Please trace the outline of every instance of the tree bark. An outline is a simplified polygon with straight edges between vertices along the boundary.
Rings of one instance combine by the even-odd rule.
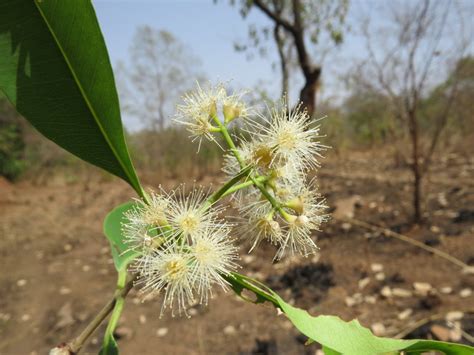
[[[307,110],[309,116],[312,117],[313,114],[316,108],[316,99],[317,91],[319,87],[320,78],[321,74],[321,68],[318,67],[309,73],[309,75],[305,75],[305,84],[300,92],[300,100],[303,104],[303,105]]]

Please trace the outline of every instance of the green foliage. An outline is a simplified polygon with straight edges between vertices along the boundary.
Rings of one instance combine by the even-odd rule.
[[[5,124],[0,127],[0,175],[3,176],[12,181],[19,177],[25,167],[23,160],[24,146],[20,128],[14,124]]]
[[[0,88],[19,112],[44,135],[71,153],[120,177],[131,184],[138,193],[143,194],[130,159],[124,139],[117,94],[112,71],[104,41],[92,6],[89,1],[63,0],[20,0],[8,1],[0,3],[0,84]]]
[[[114,264],[118,272],[125,271],[128,265],[138,254],[138,253],[131,250],[127,250],[128,246],[124,243],[124,237],[122,233],[122,222],[124,222],[124,213],[129,210],[137,207],[137,202],[127,202],[115,208],[105,217],[103,229],[105,235],[110,242]]]
[[[254,293],[258,298],[253,303],[261,303],[267,301],[281,309],[296,328],[309,338],[310,342],[314,341],[320,343],[325,349],[325,354],[375,355],[380,354],[397,354],[403,351],[410,353],[426,352],[433,350],[439,351],[447,355],[470,355],[474,353],[474,348],[459,344],[428,340],[404,340],[384,338],[374,336],[369,329],[362,327],[357,320],[346,322],[335,316],[324,315],[313,317],[306,311],[292,306],[285,302],[278,294],[259,282],[243,275],[234,273],[226,278],[236,293],[242,297],[245,288]],[[248,297],[243,298],[249,302]]]

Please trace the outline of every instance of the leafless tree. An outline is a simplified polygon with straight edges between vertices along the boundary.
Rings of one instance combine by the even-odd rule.
[[[450,0],[418,0],[409,1],[384,2],[382,7],[368,12],[370,16],[362,20],[362,31],[366,44],[367,57],[359,68],[363,72],[359,77],[371,90],[383,92],[390,100],[392,112],[399,125],[405,129],[410,142],[411,150],[409,163],[413,177],[413,198],[414,220],[419,223],[422,218],[422,182],[437,146],[442,132],[446,125],[449,114],[458,91],[459,76],[455,75],[448,86],[444,88],[444,97],[434,115],[427,117],[423,109],[423,103],[434,88],[446,79],[448,68],[456,63],[466,54],[469,42],[465,29],[462,12],[457,3]],[[429,120],[429,129],[422,133],[420,124],[422,119]],[[383,25],[373,23],[374,17],[387,19]]]
[[[289,74],[290,67],[295,63],[304,77],[304,84],[300,92],[300,100],[312,116],[316,106],[316,97],[320,82],[322,70],[322,63],[324,56],[332,45],[342,42],[342,31],[348,8],[348,0],[338,0],[334,1],[326,0],[253,0],[241,2],[240,12],[245,18],[252,8],[258,9],[271,20],[274,40],[278,51],[282,78],[282,93],[288,92]],[[235,48],[241,50],[246,50],[253,46],[262,49],[262,41],[256,28],[252,26],[249,31],[251,41],[250,45],[239,45]],[[265,38],[269,32],[269,27],[263,27],[260,32]]]
[[[177,38],[167,31],[154,29],[148,26],[144,26],[137,29],[130,50],[130,62],[128,66],[120,62],[117,69],[118,77],[118,84],[122,107],[127,114],[135,117],[141,121],[145,128],[154,131],[162,130],[166,125],[167,118],[172,115],[174,107],[182,93],[191,88],[197,78],[203,78],[199,72],[200,62]]]

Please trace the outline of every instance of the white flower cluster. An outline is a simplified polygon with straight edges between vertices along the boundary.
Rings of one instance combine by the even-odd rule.
[[[186,307],[198,301],[207,304],[209,296],[212,296],[212,285],[217,284],[225,289],[226,281],[222,278],[238,266],[234,261],[238,258],[237,248],[232,243],[229,224],[219,218],[220,209],[212,206],[205,209],[206,194],[201,190],[195,189],[187,195],[183,186],[168,194],[151,193],[149,205],[140,201],[138,206],[125,213],[126,223],[121,227],[131,250],[138,251],[140,255],[132,269],[140,274],[138,283],[142,284],[142,291],[154,293],[164,292],[162,312],[167,308],[177,309],[179,313],[186,312]]]
[[[279,247],[275,259],[281,259],[288,249],[291,254],[299,253],[305,256],[315,253],[318,249],[312,237],[312,232],[319,229],[320,225],[328,219],[325,202],[321,197],[314,182],[308,183],[307,173],[320,165],[321,152],[327,148],[319,142],[319,126],[313,128],[310,118],[300,104],[293,110],[288,109],[286,100],[282,100],[277,106],[270,110],[269,117],[259,114],[257,120],[247,120],[247,132],[251,140],[242,139],[236,154],[226,154],[223,171],[232,177],[244,167],[251,166],[254,172],[253,179],[259,181],[260,186],[255,187],[250,191],[243,191],[235,195],[241,215],[245,217],[246,226],[241,233],[252,240],[251,251],[264,239]]]
[[[226,289],[225,277],[238,267],[235,261],[239,255],[230,235],[231,226],[219,217],[223,209],[215,206],[216,200],[231,193],[237,203],[243,225],[239,227],[240,233],[250,240],[252,250],[264,239],[279,247],[275,259],[281,259],[286,253],[308,255],[316,252],[317,248],[312,235],[327,218],[326,207],[314,183],[308,183],[308,172],[319,166],[320,153],[326,148],[319,141],[319,127],[313,127],[310,118],[300,105],[293,110],[288,109],[285,99],[270,111],[268,116],[258,114],[254,120],[249,116],[252,111],[242,100],[243,93],[228,94],[222,85],[203,90],[199,85],[197,91],[185,96],[183,105],[178,106],[177,122],[182,123],[194,138],[215,140],[215,134],[221,134],[230,151],[225,157],[223,170],[231,179],[209,199],[202,190],[196,189],[186,195],[183,187],[170,192],[151,193],[146,203],[141,201],[135,208],[127,212],[123,232],[130,249],[140,253],[132,269],[139,273],[143,291],[163,294],[163,310],[170,308],[186,313],[186,307],[195,302],[207,303],[215,284]],[[241,117],[244,123],[241,128],[249,138],[234,142],[227,128],[230,122]]]

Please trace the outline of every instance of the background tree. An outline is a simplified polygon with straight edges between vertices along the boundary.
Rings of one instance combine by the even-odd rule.
[[[271,21],[271,25],[260,28],[250,25],[249,30],[249,43],[245,45],[239,44],[235,49],[246,52],[252,48],[257,48],[260,54],[265,54],[267,50],[265,40],[269,40],[271,32],[278,51],[282,81],[282,92],[288,92],[291,68],[298,68],[305,80],[299,96],[311,116],[314,112],[316,105],[316,97],[321,78],[323,59],[330,49],[342,42],[345,19],[348,9],[348,0],[331,1],[327,0],[253,0],[241,2],[240,12],[244,19],[252,8],[257,9],[266,15]]]
[[[128,115],[136,118],[148,129],[154,131],[163,130],[166,125],[168,119],[174,111],[174,107],[182,94],[193,86],[197,78],[203,77],[200,73],[200,60],[172,34],[163,30],[156,30],[149,26],[143,26],[136,30],[130,50],[130,63],[128,67],[123,63],[119,63],[117,70],[119,78],[118,82],[122,108]]]
[[[451,0],[437,1],[425,0],[421,1],[398,1],[394,3],[384,3],[382,7],[375,9],[375,13],[369,13],[366,19],[362,21],[362,32],[366,43],[367,57],[358,68],[362,73],[358,76],[360,83],[373,91],[379,91],[389,98],[390,107],[397,125],[403,128],[400,132],[407,133],[411,148],[409,165],[413,176],[413,197],[414,219],[418,223],[422,217],[422,180],[429,167],[431,157],[437,146],[441,132],[445,128],[448,117],[459,91],[461,61],[469,45],[463,24],[463,18],[460,13],[461,9]],[[433,91],[439,90],[442,86],[443,99],[437,99],[437,109],[430,112],[424,109],[424,103]],[[383,25],[373,25],[369,19],[386,18]],[[445,68],[456,64],[451,75],[443,75]],[[441,85],[447,76],[449,85]],[[422,121],[428,122],[423,128]]]

